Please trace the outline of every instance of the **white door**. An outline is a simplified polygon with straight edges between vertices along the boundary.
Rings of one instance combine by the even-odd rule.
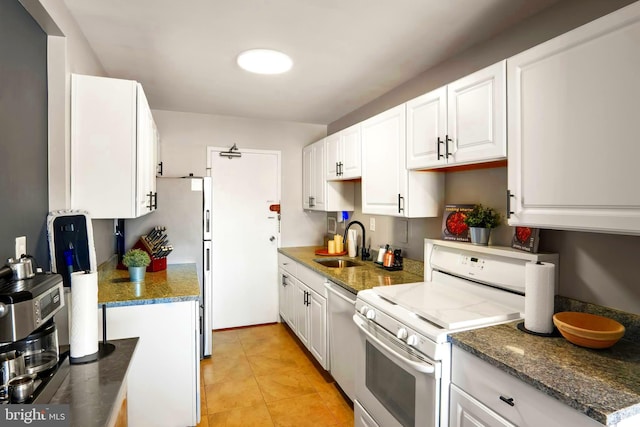
[[[451,141],[445,141],[446,157],[449,164],[461,164],[500,159],[506,157],[506,60],[500,62],[471,74],[448,85],[448,99],[447,103],[448,111],[448,137]]]
[[[326,180],[340,179],[338,163],[341,161],[341,133],[336,133],[326,137],[325,141],[326,159]]]
[[[406,196],[407,180],[407,173],[405,165],[406,122],[405,106],[404,104],[386,111],[361,123],[362,153],[362,212],[368,214],[377,214],[395,216],[404,216],[404,200]]]
[[[311,202],[311,198],[314,192],[312,186],[315,181],[313,179],[313,169],[314,165],[313,162],[314,158],[313,153],[313,146],[309,145],[311,146],[306,146],[303,150],[303,209],[310,209],[312,204]]]
[[[341,131],[342,158],[341,173],[341,179],[351,179],[361,177],[361,139],[360,124],[357,124]]]
[[[307,298],[308,302],[309,326],[309,349],[319,362],[323,368],[327,368],[327,320],[326,316],[327,308],[327,302],[325,298],[312,290],[309,290]]]
[[[512,57],[507,60],[509,93],[508,110],[508,131],[509,149],[508,186],[511,196],[509,225],[524,225],[547,228],[600,231],[609,233],[640,234],[640,194],[638,190],[640,147],[637,140],[640,133],[640,86],[638,78],[640,74],[640,3],[636,2],[613,13]]]
[[[444,86],[407,102],[406,106],[407,122],[406,161],[408,169],[417,169],[421,168],[446,165],[445,140],[447,121],[447,88]]]
[[[208,164],[213,183],[212,206],[213,299],[213,329],[217,329],[277,322],[278,314],[277,248],[279,244],[279,234],[278,213],[269,210],[271,205],[280,204],[280,151],[241,150],[243,156],[230,159],[219,155],[223,148],[208,148]]]

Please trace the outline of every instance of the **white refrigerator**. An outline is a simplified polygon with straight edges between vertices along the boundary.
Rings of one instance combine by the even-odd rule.
[[[212,281],[211,202],[212,182],[211,177],[193,177],[158,177],[156,181],[157,200],[158,206],[156,211],[139,218],[125,221],[125,248],[131,248],[141,234],[147,234],[154,226],[165,226],[169,242],[173,246],[173,250],[167,257],[167,264],[195,263],[197,266],[198,278],[200,286],[200,346],[201,358],[211,356],[212,348]]]

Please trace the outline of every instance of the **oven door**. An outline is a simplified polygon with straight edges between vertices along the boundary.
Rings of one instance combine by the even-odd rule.
[[[392,427],[400,426],[405,427],[439,427],[440,384],[441,364],[416,353],[406,345],[384,329],[366,320],[359,314],[355,314],[353,318],[359,330],[359,337],[356,368],[356,400],[379,426]]]

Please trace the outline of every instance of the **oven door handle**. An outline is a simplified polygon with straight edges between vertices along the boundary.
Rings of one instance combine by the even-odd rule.
[[[435,367],[432,365],[424,363],[419,363],[406,358],[390,347],[384,343],[372,334],[365,328],[362,321],[357,314],[352,317],[354,321],[358,327],[367,337],[394,357],[400,360],[418,372],[426,374],[435,374]]]

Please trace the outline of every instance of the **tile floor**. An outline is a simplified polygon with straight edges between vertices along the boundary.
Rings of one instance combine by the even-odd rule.
[[[353,427],[353,410],[337,389],[335,383],[327,382],[300,347],[287,328],[281,324],[275,324],[226,331],[214,332],[212,357],[201,361],[201,423],[197,426],[206,427],[250,427],[274,426],[281,427]]]

